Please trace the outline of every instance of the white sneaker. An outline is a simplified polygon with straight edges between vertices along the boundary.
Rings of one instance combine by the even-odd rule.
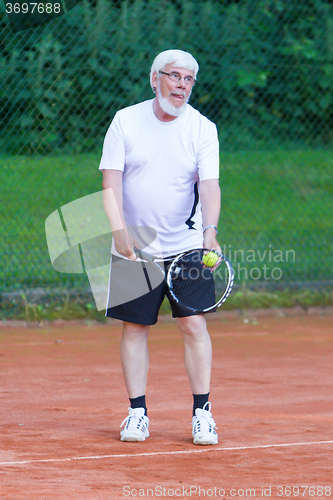
[[[144,441],[149,435],[149,429],[148,431],[149,423],[149,418],[145,414],[145,408],[137,408],[135,409],[129,408],[129,414],[124,420],[120,426],[121,427],[126,424],[124,428],[120,431],[121,441],[133,442]]]
[[[218,444],[218,436],[216,432],[216,425],[212,417],[211,410],[211,403],[207,402],[202,410],[198,408],[195,411],[195,415],[192,419],[192,431],[193,443],[197,445],[211,445]]]

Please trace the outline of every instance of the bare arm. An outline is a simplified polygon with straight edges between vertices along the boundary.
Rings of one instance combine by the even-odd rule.
[[[123,201],[122,180],[123,172],[118,170],[103,170],[103,200],[106,213],[110,221],[111,226],[116,249],[118,253],[135,261],[136,257],[133,251],[133,246],[137,244],[128,231],[124,217],[123,208]]]
[[[199,192],[202,209],[203,227],[204,228],[210,225],[213,225],[217,227],[221,208],[221,194],[218,179],[210,179],[199,182]],[[214,228],[208,228],[204,234],[204,248],[212,249],[221,252],[221,248],[216,238],[216,232]]]

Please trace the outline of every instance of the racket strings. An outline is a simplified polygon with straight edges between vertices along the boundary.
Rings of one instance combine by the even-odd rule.
[[[196,251],[185,255],[174,262],[170,268],[169,273],[169,284],[171,292],[179,302],[194,310],[200,310],[213,309],[225,292],[226,286],[224,283],[225,279],[225,272],[221,269],[225,267],[222,262],[219,267],[219,274],[204,266],[202,262],[203,251]]]

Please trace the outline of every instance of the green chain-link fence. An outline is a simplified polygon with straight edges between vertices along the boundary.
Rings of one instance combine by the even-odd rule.
[[[51,267],[45,236],[44,222],[48,215],[66,203],[101,189],[101,178],[98,167],[104,135],[117,109],[154,97],[149,84],[150,65],[157,53],[168,48],[179,48],[191,52],[199,62],[200,70],[190,103],[218,125],[221,153],[221,183],[223,198],[219,237],[225,251],[235,266],[237,283],[283,286],[310,282],[325,285],[332,281],[333,263],[332,213],[333,171],[333,6],[329,0],[212,0],[208,1],[148,0],[123,1],[119,0],[64,0],[44,2],[0,1],[1,147],[1,291],[52,286],[85,287],[88,283],[84,276],[58,274]]]

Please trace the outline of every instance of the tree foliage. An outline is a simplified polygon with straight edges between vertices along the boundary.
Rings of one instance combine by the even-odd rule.
[[[2,151],[12,154],[46,153],[58,151],[84,152],[99,149],[108,125],[119,108],[153,97],[149,83],[149,73],[152,60],[159,51],[175,47],[190,51],[198,60],[200,67],[197,84],[194,88],[191,103],[218,125],[222,148],[244,148],[283,143],[314,144],[328,144],[332,141],[333,101],[333,5],[325,0],[282,0],[204,1],[138,0],[115,2],[96,0],[94,5],[85,0],[66,14],[42,26],[14,33],[10,29],[4,9],[0,10],[2,41],[0,48],[0,69],[2,85],[0,90]]]

